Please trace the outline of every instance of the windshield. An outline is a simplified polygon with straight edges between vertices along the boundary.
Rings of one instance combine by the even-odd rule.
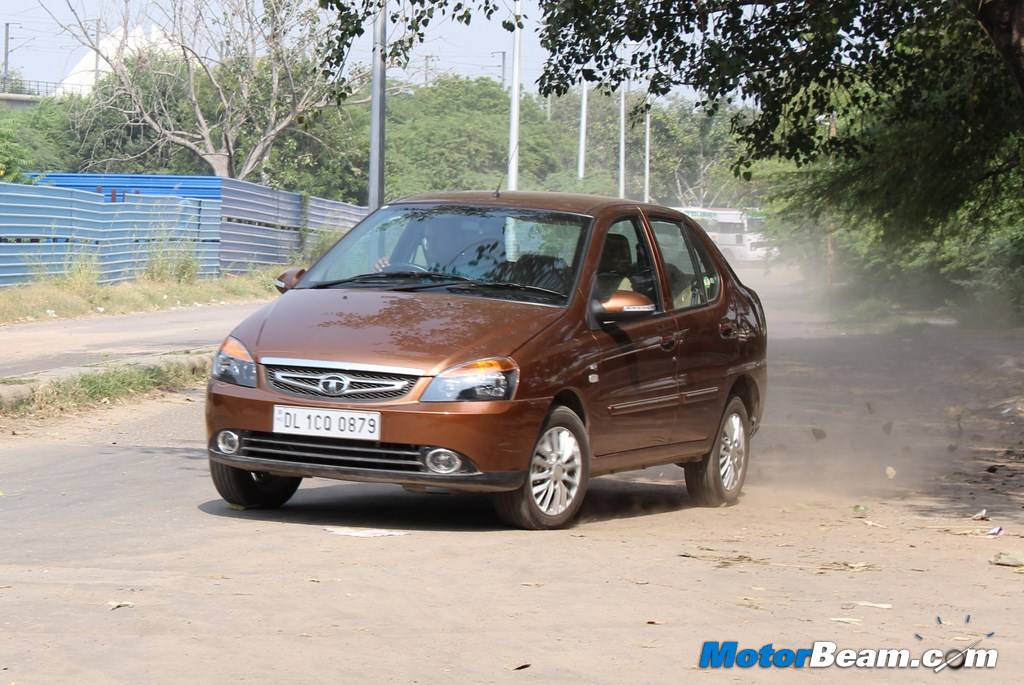
[[[570,295],[582,255],[589,218],[565,213],[525,209],[450,205],[396,205],[380,209],[355,228],[316,263],[303,278],[299,288],[348,287],[417,290],[442,289],[461,294],[562,304]]]

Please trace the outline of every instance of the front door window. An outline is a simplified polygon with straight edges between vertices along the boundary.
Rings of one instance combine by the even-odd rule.
[[[599,265],[595,287],[595,296],[602,302],[606,301],[617,291],[635,292],[647,296],[654,304],[659,302],[657,291],[655,274],[651,264],[649,251],[636,222],[630,218],[624,218],[611,225],[606,236]]]

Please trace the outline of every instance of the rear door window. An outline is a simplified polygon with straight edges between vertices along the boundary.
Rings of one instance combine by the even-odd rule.
[[[697,258],[690,245],[681,222],[652,218],[650,222],[652,230],[661,252],[669,286],[669,298],[674,310],[685,309],[705,304],[708,300],[703,281],[703,273],[698,264]]]

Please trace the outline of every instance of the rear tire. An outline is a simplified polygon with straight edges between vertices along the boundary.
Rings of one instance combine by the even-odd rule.
[[[748,470],[749,454],[749,419],[746,407],[740,397],[732,396],[726,406],[711,452],[699,462],[683,464],[687,490],[692,499],[699,505],[713,507],[735,504],[738,500]]]
[[[286,503],[294,494],[302,481],[301,477],[278,476],[260,472],[252,472],[232,467],[210,460],[210,471],[213,482],[218,492],[224,500],[231,504],[248,508],[277,508]]]
[[[500,493],[494,496],[495,509],[502,520],[512,525],[529,530],[554,529],[564,527],[576,516],[585,496],[589,477],[590,449],[586,428],[575,412],[559,405],[550,414],[530,457],[525,482],[515,491]]]

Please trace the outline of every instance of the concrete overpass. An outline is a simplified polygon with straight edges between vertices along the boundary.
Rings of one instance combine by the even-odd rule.
[[[0,106],[24,109],[33,106],[46,97],[58,97],[86,91],[81,86],[65,84],[54,82],[25,80],[18,78],[0,79]]]
[[[30,94],[0,92],[0,106],[21,109],[25,109],[33,106],[41,100],[43,96]]]

